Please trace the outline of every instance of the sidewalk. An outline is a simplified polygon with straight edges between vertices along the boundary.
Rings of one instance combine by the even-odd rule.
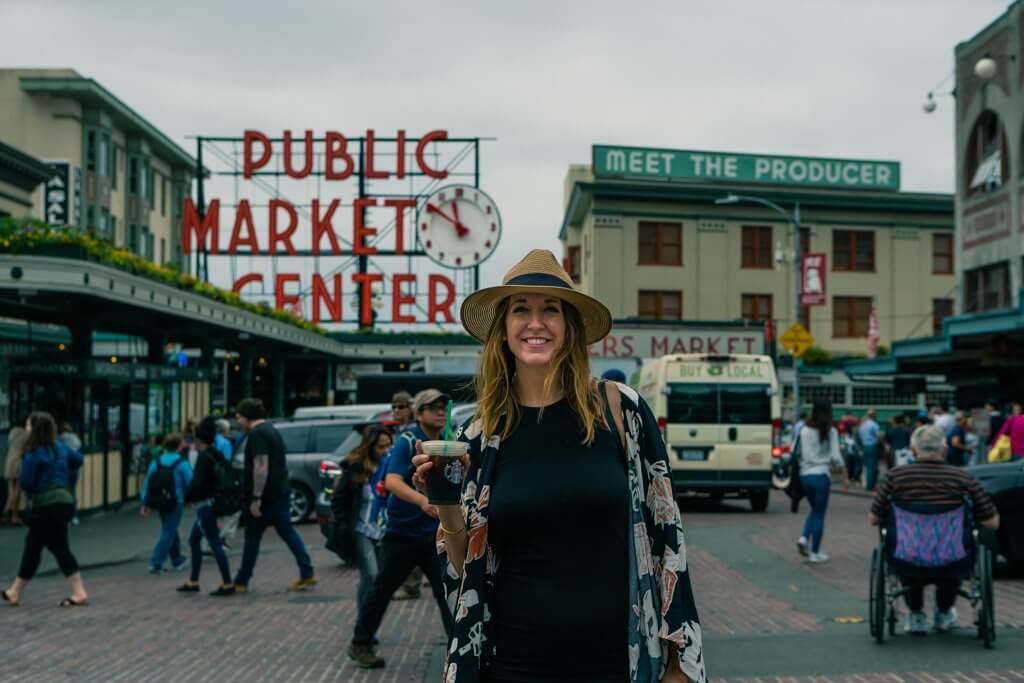
[[[159,533],[159,518],[154,516],[147,518],[140,517],[138,503],[129,503],[119,510],[92,514],[81,517],[79,525],[70,527],[70,546],[83,570],[125,563],[148,556]],[[15,575],[19,565],[26,532],[26,527],[1,527],[0,532],[0,580],[7,581]],[[44,551],[38,576],[58,574],[59,570],[53,557],[49,552]],[[186,532],[190,527],[193,513],[187,508],[180,529]]]

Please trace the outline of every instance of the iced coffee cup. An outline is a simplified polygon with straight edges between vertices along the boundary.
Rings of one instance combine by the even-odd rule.
[[[460,441],[433,440],[422,442],[423,453],[428,456],[433,466],[426,474],[426,485],[428,501],[434,505],[460,505],[462,486],[465,474],[464,457],[468,449],[468,443]]]

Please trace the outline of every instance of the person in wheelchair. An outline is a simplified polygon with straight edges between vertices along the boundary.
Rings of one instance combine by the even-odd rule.
[[[989,529],[998,529],[1000,521],[997,509],[978,481],[963,469],[946,463],[946,436],[940,427],[927,425],[916,429],[912,435],[910,445],[917,462],[893,468],[889,472],[877,491],[869,516],[871,525],[886,527],[893,522],[888,519],[892,506],[910,506],[944,508],[962,506],[967,500],[971,516],[976,524]],[[943,632],[952,628],[956,622],[955,604],[962,578],[925,576],[899,577],[906,591],[904,598],[910,613],[905,629],[910,633],[922,635],[929,629],[924,609],[924,587],[932,583],[936,585],[936,607],[933,625],[936,631]],[[955,533],[951,525],[949,533]]]

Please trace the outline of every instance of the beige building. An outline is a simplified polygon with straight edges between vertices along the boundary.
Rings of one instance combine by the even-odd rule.
[[[33,196],[37,188],[43,183],[53,179],[54,173],[53,169],[36,159],[0,140],[0,218],[9,217],[21,217],[37,215],[33,202]],[[60,180],[56,178],[55,183],[59,185]]]
[[[796,273],[793,267],[793,228],[782,214],[746,199],[724,206],[714,202],[731,194],[771,201],[791,213],[799,205],[803,253],[824,254],[823,303],[801,309],[801,320],[816,340],[816,345],[836,354],[867,354],[871,309],[876,311],[880,345],[909,337],[930,336],[953,311],[956,294],[952,195],[899,192],[899,163],[595,146],[592,166],[570,166],[565,185],[565,212],[560,236],[568,269],[584,290],[608,304],[616,320],[707,321],[773,321],[781,334],[794,320]]]
[[[95,81],[69,69],[0,69],[0,140],[53,166],[70,185],[64,203],[44,200],[45,188],[36,189],[32,203],[38,210],[34,216],[55,224],[78,225],[157,263],[175,263],[184,267],[180,252],[180,206],[190,190],[196,166],[195,160],[150,122]]]

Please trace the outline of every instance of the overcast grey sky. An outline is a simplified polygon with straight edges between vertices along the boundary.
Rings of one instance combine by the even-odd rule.
[[[558,249],[557,234],[562,215],[562,183],[568,164],[588,162],[592,143],[896,160],[902,162],[903,189],[949,192],[953,177],[953,106],[947,97],[930,117],[920,110],[926,92],[952,72],[954,46],[980,30],[1006,8],[1009,0],[740,0],[653,2],[322,2],[151,2],[0,0],[0,20],[6,29],[0,47],[0,64],[7,66],[69,66],[101,83],[191,152],[190,134],[240,135],[244,129],[340,131],[356,137],[368,128],[390,133],[404,127],[411,135],[442,127],[455,136],[495,136],[482,150],[482,184],[501,206],[505,229],[503,245],[484,268],[483,284],[492,284],[530,246]]]

